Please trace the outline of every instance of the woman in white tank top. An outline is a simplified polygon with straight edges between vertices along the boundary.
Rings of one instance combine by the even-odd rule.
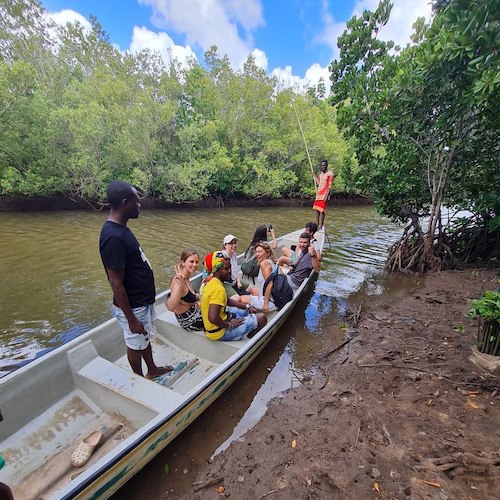
[[[271,298],[271,291],[272,285],[269,285],[265,294],[263,288],[266,280],[272,272],[276,269],[276,265],[274,261],[274,255],[271,246],[266,242],[260,242],[255,245],[255,254],[259,263],[260,267],[259,273],[257,277],[257,283],[259,295],[258,296],[252,295],[250,304],[257,309],[266,313],[277,309]]]

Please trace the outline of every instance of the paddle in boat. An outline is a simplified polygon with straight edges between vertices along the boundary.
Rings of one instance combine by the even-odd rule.
[[[203,332],[187,332],[179,327],[174,315],[165,308],[166,290],[155,298],[157,335],[153,342],[153,351],[158,365],[172,365],[174,370],[151,381],[132,373],[126,356],[122,332],[116,320],[112,319],[36,360],[0,379],[0,410],[4,420],[0,422],[0,454],[7,462],[0,472],[0,480],[12,488],[16,500],[46,498],[107,498],[142,468],[205,410],[252,362],[281,326],[314,276],[313,271],[295,293],[293,299],[280,310],[269,314],[266,326],[250,339],[227,342],[213,341],[206,338]],[[278,239],[278,248],[296,244],[302,231],[298,230]],[[316,238],[322,250],[325,234],[318,231]],[[192,278],[193,286],[199,290],[201,273]]]

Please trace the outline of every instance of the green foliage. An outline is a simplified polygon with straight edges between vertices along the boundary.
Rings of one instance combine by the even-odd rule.
[[[471,308],[468,314],[471,318],[480,317],[487,321],[494,322],[500,322],[500,292],[492,291],[486,291],[481,298],[473,300],[471,304]]]
[[[174,202],[188,202],[210,197],[273,197],[313,195],[314,189],[310,169],[292,105],[299,110],[313,159],[317,165],[323,157],[339,167],[339,184],[346,190],[355,189],[347,178],[354,154],[335,127],[335,111],[324,102],[325,85],[320,82],[313,100],[278,90],[277,83],[258,67],[251,55],[239,71],[232,70],[227,57],[219,55],[216,46],[206,52],[204,66],[193,62],[183,70],[175,60],[167,68],[159,54],[146,50],[134,55],[123,55],[110,45],[108,35],[93,17],[89,33],[79,24],[58,26],[49,21],[38,0],[0,0],[0,195],[62,193],[73,198],[102,199],[105,186],[111,179],[121,179],[135,184],[143,195],[152,195]]]
[[[491,231],[498,230],[498,218],[500,207],[500,178],[498,172],[499,143],[498,138],[500,67],[497,38],[500,13],[497,1],[450,0],[435,2],[435,17],[427,27],[421,19],[415,25],[414,45],[398,50],[392,43],[379,40],[376,35],[388,20],[391,7],[389,0],[382,0],[375,12],[366,11],[347,22],[347,29],[339,39],[340,59],[331,64],[332,93],[331,102],[338,110],[338,120],[342,131],[351,138],[358,162],[358,168],[344,177],[352,180],[364,192],[373,196],[380,211],[395,221],[411,221],[400,243],[393,248],[394,259],[403,270],[422,271],[454,265],[455,260],[446,246],[446,227],[441,221],[442,205],[478,213]]]
[[[500,355],[500,292],[494,291],[486,291],[481,298],[473,300],[471,306],[469,313],[469,317],[475,318],[479,318],[479,325],[477,343],[477,347],[481,352],[493,355]]]

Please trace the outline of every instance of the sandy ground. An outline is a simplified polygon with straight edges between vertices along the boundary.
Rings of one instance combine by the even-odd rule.
[[[217,499],[228,497],[239,499],[344,499],[382,498],[389,499],[500,499],[500,400],[498,392],[500,369],[492,372],[470,361],[477,323],[466,317],[470,300],[499,285],[498,275],[493,271],[467,270],[434,274],[421,279],[410,292],[380,297],[357,310],[354,305],[345,345],[340,349],[330,346],[315,358],[316,376],[304,379],[300,387],[289,391],[271,403],[265,417],[240,441],[234,443],[199,475],[191,490],[181,498]],[[166,491],[165,496],[179,498],[178,494]]]

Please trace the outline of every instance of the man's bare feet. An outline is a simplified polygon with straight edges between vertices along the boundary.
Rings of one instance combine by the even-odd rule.
[[[158,376],[167,373],[171,372],[173,369],[173,367],[169,365],[162,367],[157,367],[146,374],[146,378],[149,379],[153,379]]]

